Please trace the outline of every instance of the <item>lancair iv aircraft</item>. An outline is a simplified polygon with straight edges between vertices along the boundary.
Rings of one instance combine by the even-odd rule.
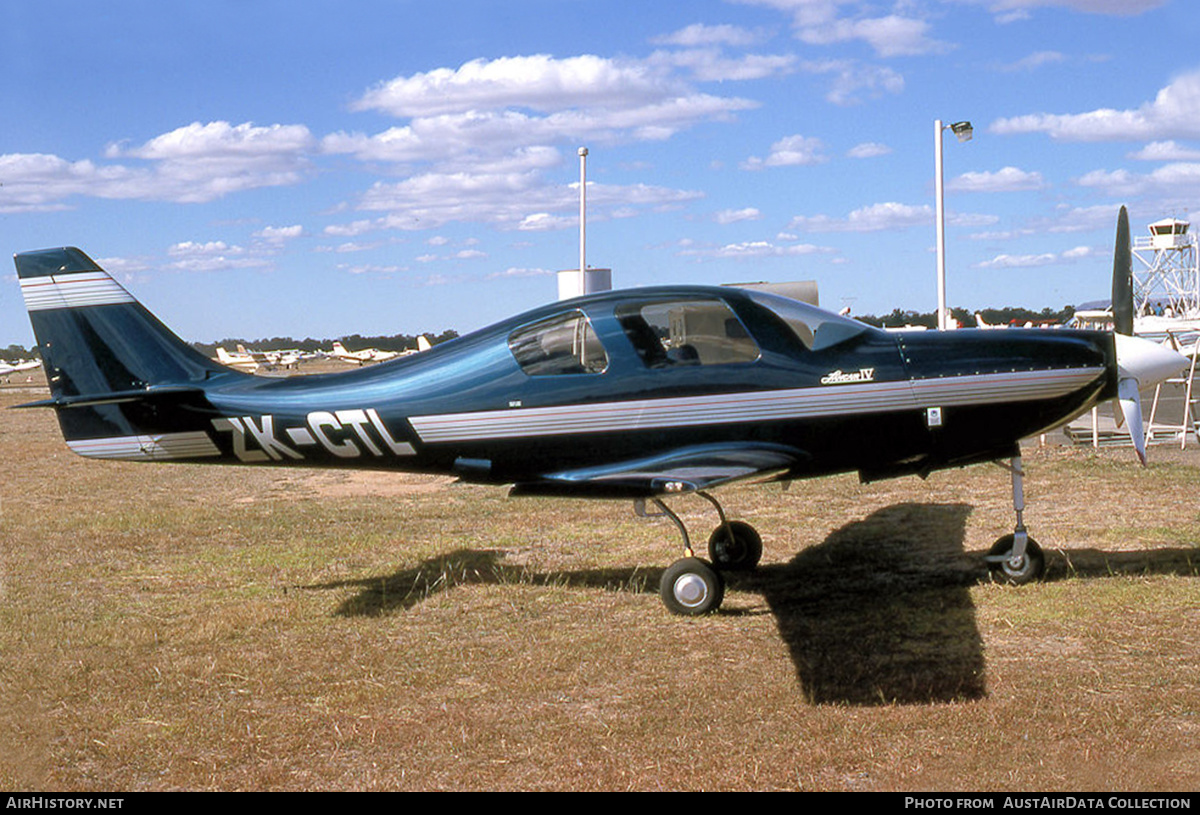
[[[1017,528],[994,546],[988,564],[1001,579],[1020,583],[1040,576],[1044,556],[1024,528],[1019,440],[1051,428],[1104,400],[1121,398],[1140,417],[1136,391],[1181,369],[1183,357],[1143,340],[1106,333],[1075,331],[964,331],[891,334],[787,298],[731,287],[661,287],[615,291],[554,303],[412,356],[342,373],[284,378],[258,377],[221,366],[180,340],[81,250],[64,248],[18,254],[14,260],[48,375],[51,398],[28,406],[54,407],[69,448],[85,456],[115,459],[370,468],[454,474],[467,481],[511,485],[513,494],[633,499],[644,514],[648,501],[680,529],[686,555],[663,572],[661,599],[676,614],[698,614],[717,609],[724,595],[722,570],[754,568],[762,554],[761,538],[748,523],[729,520],[709,490],[740,480],[782,481],[856,470],[865,481],[1010,458]],[[721,521],[708,541],[708,561],[695,556],[687,529],[665,500],[694,492],[713,504]]]

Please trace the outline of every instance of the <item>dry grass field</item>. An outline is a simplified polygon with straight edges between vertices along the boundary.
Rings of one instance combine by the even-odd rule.
[[[15,790],[773,790],[1190,791],[1200,787],[1200,455],[1153,448],[1151,469],[1140,470],[1130,451],[1030,450],[1027,521],[1048,554],[1048,580],[1018,589],[987,583],[980,555],[1013,524],[1007,472],[991,465],[867,485],[851,477],[723,492],[730,514],[755,522],[767,542],[764,564],[753,576],[732,578],[722,613],[693,620],[671,616],[657,598],[657,579],[680,548],[671,524],[635,517],[627,503],[506,498],[504,491],[405,475],[89,461],[67,452],[50,411],[0,411],[0,788]],[[716,523],[706,502],[678,500],[680,514],[699,531]],[[0,407],[40,398],[38,393],[5,390]]]

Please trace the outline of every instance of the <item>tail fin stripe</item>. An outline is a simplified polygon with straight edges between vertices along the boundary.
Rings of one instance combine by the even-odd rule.
[[[27,309],[31,312],[67,308],[135,302],[134,298],[105,272],[84,272],[73,274],[27,278],[20,281]]]

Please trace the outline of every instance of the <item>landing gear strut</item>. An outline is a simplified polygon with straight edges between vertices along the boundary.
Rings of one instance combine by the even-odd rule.
[[[710,536],[708,543],[710,562],[696,556],[686,527],[680,518],[660,498],[651,498],[659,512],[647,513],[644,500],[635,500],[635,512],[641,517],[665,517],[672,521],[681,534],[685,556],[665,569],[660,586],[660,596],[665,606],[673,613],[691,616],[717,611],[724,597],[724,584],[723,571],[749,571],[756,566],[762,556],[762,541],[755,529],[745,522],[728,520],[719,502],[705,491],[695,493],[710,502],[718,512],[720,523]]]
[[[1024,501],[1023,486],[1023,470],[1021,456],[1014,456],[1008,468],[1012,475],[1013,504],[1017,522],[1013,533],[1002,537],[994,543],[985,559],[994,579],[1013,585],[1021,585],[1041,579],[1045,568],[1045,558],[1040,546],[1028,534],[1023,522]]]

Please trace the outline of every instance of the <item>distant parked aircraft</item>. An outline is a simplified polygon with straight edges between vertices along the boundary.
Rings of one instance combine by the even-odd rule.
[[[239,344],[236,353],[231,353],[223,347],[216,347],[216,360],[223,365],[253,374],[259,367],[259,362]]]
[[[41,360],[19,361],[15,363],[11,363],[0,360],[0,377],[7,377],[14,373],[36,369],[42,365]]]
[[[340,341],[334,341],[329,356],[348,362],[354,362],[360,365],[385,361],[400,356],[400,352],[387,351],[371,348],[353,352],[346,349]]]

